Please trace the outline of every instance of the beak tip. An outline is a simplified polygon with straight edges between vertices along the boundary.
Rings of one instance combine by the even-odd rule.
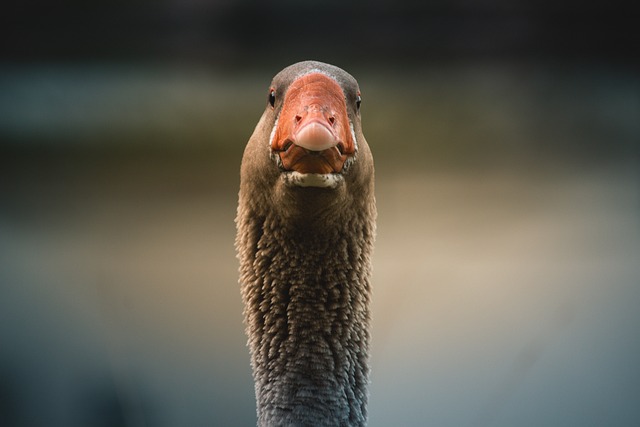
[[[294,135],[295,137],[295,144],[310,151],[322,151],[337,146],[339,142],[334,133],[323,124],[316,122],[310,122],[297,129]]]

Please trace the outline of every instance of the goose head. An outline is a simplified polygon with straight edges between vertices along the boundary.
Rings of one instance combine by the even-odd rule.
[[[373,172],[373,162],[362,131],[360,114],[361,94],[357,81],[349,74],[338,67],[315,61],[304,61],[285,68],[274,77],[267,91],[265,110],[247,146],[243,161],[243,174],[262,187],[276,188],[280,191],[292,191],[296,188],[319,188],[336,190],[350,185],[355,186],[368,180]]]

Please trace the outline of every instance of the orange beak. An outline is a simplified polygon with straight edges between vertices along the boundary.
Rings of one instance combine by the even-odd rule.
[[[324,174],[341,172],[347,159],[355,153],[355,146],[347,113],[344,93],[339,85],[331,78],[321,73],[312,73],[300,77],[291,84],[285,96],[284,102],[271,143],[271,149],[279,154],[283,169],[303,173],[315,173]]]

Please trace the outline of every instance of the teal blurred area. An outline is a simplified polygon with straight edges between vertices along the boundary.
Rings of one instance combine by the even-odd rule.
[[[271,77],[284,66],[302,59],[318,59],[343,67],[358,79],[362,92],[363,128],[376,160],[376,193],[379,212],[373,281],[370,426],[631,426],[640,418],[640,310],[640,76],[634,50],[638,41],[634,16],[611,4],[479,1],[391,2],[317,3],[224,1],[9,3],[0,18],[2,38],[0,68],[0,427],[149,426],[255,426],[255,399],[244,330],[234,245],[239,167],[243,149],[264,108]]]

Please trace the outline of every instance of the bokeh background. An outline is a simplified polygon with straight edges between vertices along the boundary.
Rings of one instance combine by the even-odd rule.
[[[1,426],[255,426],[255,405],[233,244],[239,168],[243,148],[263,109],[271,76],[285,66],[303,59],[318,59],[343,67],[359,79],[363,94],[363,127],[376,158],[379,223],[374,262],[370,426],[632,426],[640,421],[640,94],[638,14],[621,2],[477,0],[365,1],[152,0],[5,2],[0,13],[0,420]]]

